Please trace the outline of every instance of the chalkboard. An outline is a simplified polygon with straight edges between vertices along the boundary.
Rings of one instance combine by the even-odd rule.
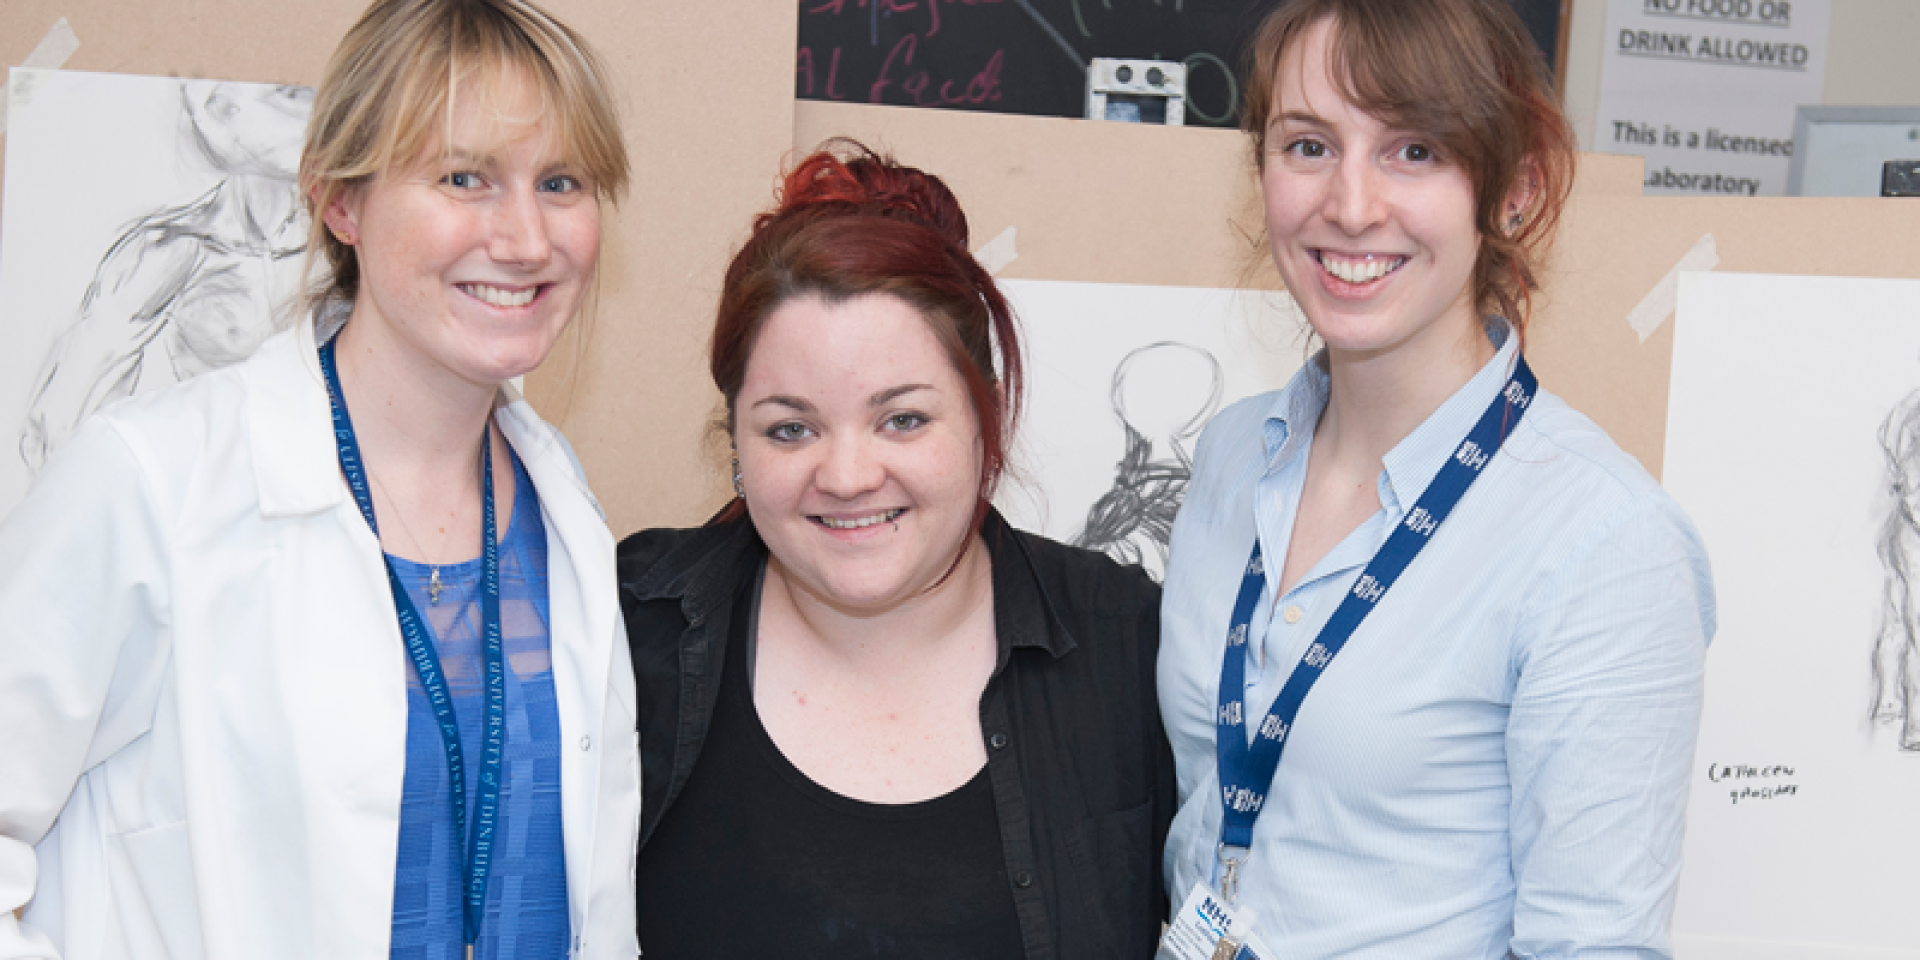
[[[1243,41],[1278,0],[799,0],[796,96],[811,99],[1071,117],[1084,115],[1085,68],[1092,57],[1180,60],[1189,67],[1187,125],[1232,126],[1238,122],[1239,68]],[[1553,65],[1561,28],[1563,0],[1511,0]]]

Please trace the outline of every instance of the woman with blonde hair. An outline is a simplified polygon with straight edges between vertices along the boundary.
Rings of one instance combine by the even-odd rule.
[[[1170,547],[1158,689],[1178,763],[1182,806],[1169,835],[1165,867],[1176,910],[1166,952],[1175,958],[1218,955],[1223,934],[1264,958],[1665,958],[1714,600],[1706,558],[1691,524],[1646,472],[1590,421],[1539,386],[1521,352],[1530,300],[1572,176],[1573,142],[1537,52],[1505,0],[1287,0],[1255,35],[1245,123],[1262,183],[1269,253],[1323,348],[1285,388],[1223,410],[1204,432]]]
[[[612,542],[566,442],[507,383],[538,365],[590,293],[598,263],[601,206],[622,192],[628,167],[604,72],[576,34],[524,0],[378,0],[348,32],[318,89],[299,176],[330,277],[312,296],[311,315],[237,365],[101,410],[52,460],[0,531],[0,767],[0,956],[634,957],[632,859],[639,795],[632,684],[614,595]]]

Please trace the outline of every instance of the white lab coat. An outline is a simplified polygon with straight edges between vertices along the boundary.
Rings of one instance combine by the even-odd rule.
[[[383,958],[388,956],[405,746],[408,665],[378,544],[341,479],[311,322],[267,342],[250,361],[103,410],[57,455],[0,530],[0,958]],[[561,732],[564,849],[575,957],[628,958],[637,955],[633,877],[640,795],[633,682],[618,608],[612,539],[566,442],[508,387],[494,417],[534,481],[548,532],[552,660]]]

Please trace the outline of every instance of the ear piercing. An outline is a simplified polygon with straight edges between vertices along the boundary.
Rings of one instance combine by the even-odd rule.
[[[740,465],[737,453],[731,457],[732,485],[737,497],[743,499],[745,495]]]

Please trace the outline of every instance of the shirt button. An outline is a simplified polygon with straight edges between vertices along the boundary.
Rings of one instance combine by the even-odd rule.
[[[988,742],[992,749],[997,750],[1004,749],[1010,740],[1004,732],[995,732],[989,737]]]
[[[581,751],[587,751],[591,749],[592,743],[592,739],[590,735],[583,735],[579,744]]]
[[[1289,605],[1283,612],[1284,619],[1289,624],[1297,624],[1303,616],[1303,612],[1298,605]]]
[[[1031,872],[1022,870],[1016,873],[1014,877],[1015,886],[1021,889],[1026,889],[1031,887],[1034,882],[1034,878]]]

